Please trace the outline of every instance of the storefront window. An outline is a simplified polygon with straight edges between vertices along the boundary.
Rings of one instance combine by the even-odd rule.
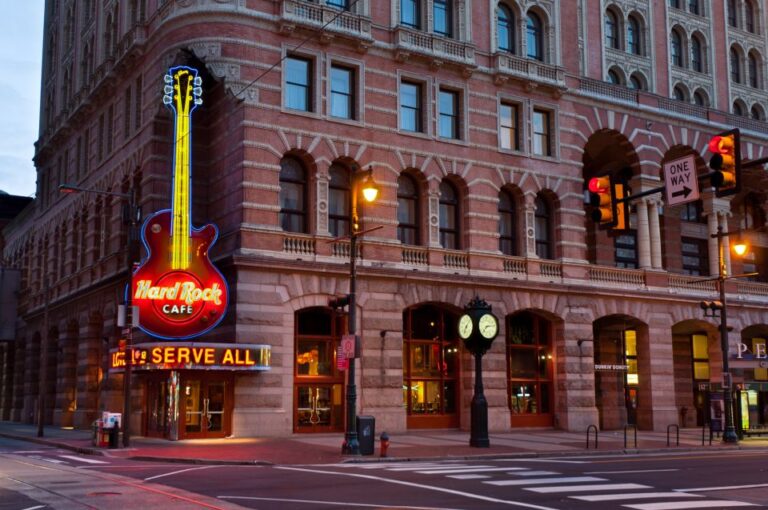
[[[692,339],[693,375],[694,380],[709,381],[710,375],[709,364],[708,341],[707,335],[699,334],[693,334]]]
[[[624,330],[625,351],[627,370],[627,385],[637,385],[639,382],[637,356],[637,338],[635,330]]]
[[[766,353],[766,338],[752,338],[752,353]],[[768,368],[754,368],[754,380],[759,381],[768,380]]]
[[[551,413],[552,346],[551,335],[551,325],[544,319],[528,312],[522,312],[510,318],[507,325],[508,388],[509,406],[512,416],[537,415]]]

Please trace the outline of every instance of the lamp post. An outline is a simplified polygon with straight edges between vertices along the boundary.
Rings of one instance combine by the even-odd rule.
[[[368,176],[362,186],[363,198],[368,202],[373,202],[378,195],[378,190],[372,177],[372,166],[366,170],[362,171],[355,169],[351,176],[350,246],[350,266],[348,304],[349,308],[347,329],[349,334],[355,338],[355,356],[349,360],[348,377],[346,391],[346,425],[344,442],[342,446],[342,454],[349,455],[360,455],[359,442],[356,427],[356,398],[355,368],[356,358],[360,355],[357,348],[356,323],[356,276],[357,238],[363,235],[368,231],[361,231],[357,207],[358,194],[361,190],[359,184],[363,177]]]
[[[133,265],[136,258],[138,246],[138,223],[141,217],[141,209],[137,202],[136,191],[132,186],[127,193],[112,192],[79,187],[67,184],[59,184],[59,190],[63,193],[77,193],[81,192],[116,197],[125,201],[128,207],[128,214],[123,217],[124,222],[129,225],[127,246],[128,250],[127,258],[128,280],[129,287],[133,269]],[[130,447],[130,420],[131,408],[130,395],[132,368],[132,321],[126,321],[125,367],[123,381],[123,414],[122,419],[123,447]],[[125,301],[126,312],[131,309],[131,294],[127,291]]]

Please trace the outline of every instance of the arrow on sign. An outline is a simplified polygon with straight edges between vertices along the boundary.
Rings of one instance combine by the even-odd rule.
[[[684,186],[683,189],[676,191],[671,194],[672,197],[677,197],[682,196],[685,198],[689,197],[688,196],[692,191],[692,189],[687,187],[688,186]]]

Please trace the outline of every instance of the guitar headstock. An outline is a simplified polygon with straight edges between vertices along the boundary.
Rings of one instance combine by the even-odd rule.
[[[168,73],[164,77],[164,90],[163,103],[173,109],[177,115],[189,115],[198,106],[202,104],[202,79],[198,74],[197,69],[185,66],[178,66],[169,69]]]

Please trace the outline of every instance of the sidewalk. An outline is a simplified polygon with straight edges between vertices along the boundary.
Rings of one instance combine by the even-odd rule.
[[[141,460],[160,460],[164,462],[215,463],[317,464],[356,461],[380,461],[379,439],[377,435],[374,455],[357,457],[341,456],[342,434],[302,435],[296,434],[280,438],[229,438],[223,439],[170,441],[155,438],[131,437],[131,448],[110,449],[94,447],[91,442],[91,430],[66,430],[49,426],[45,428],[43,438],[36,437],[37,426],[4,421],[0,425],[0,436],[54,446],[85,454]],[[388,460],[402,460],[507,456],[571,455],[594,454],[594,433],[590,437],[590,449],[586,448],[586,432],[579,433],[545,429],[525,429],[512,432],[490,433],[490,448],[476,448],[468,446],[470,432],[453,430],[422,430],[390,435]],[[667,436],[665,432],[638,431],[636,449],[632,430],[628,435],[625,449],[623,431],[603,431],[598,434],[598,453],[624,453],[737,449],[768,449],[768,438],[747,438],[735,445],[725,445],[717,437],[709,447],[708,437],[703,447],[701,428],[680,430],[680,444],[676,447],[674,430],[670,436],[671,446],[667,448]]]

